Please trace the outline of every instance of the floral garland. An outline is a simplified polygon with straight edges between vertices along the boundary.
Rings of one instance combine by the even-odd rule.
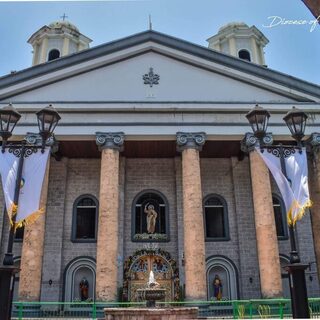
[[[167,240],[167,234],[153,233],[155,234],[143,233],[141,234],[135,234],[134,236],[134,240]]]

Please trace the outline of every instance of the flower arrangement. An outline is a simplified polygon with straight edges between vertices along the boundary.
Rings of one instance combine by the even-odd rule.
[[[144,233],[140,234],[135,234],[134,236],[134,240],[167,240],[167,235],[165,234],[155,233],[151,234],[147,233]]]

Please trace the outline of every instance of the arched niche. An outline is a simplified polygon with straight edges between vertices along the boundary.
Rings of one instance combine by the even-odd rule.
[[[71,261],[67,266],[65,270],[65,295],[64,299],[66,302],[79,301],[92,301],[95,299],[96,265],[95,261],[89,257],[80,257]]]
[[[218,299],[214,295],[214,286],[213,284],[216,276],[218,276],[222,286],[222,295],[221,300],[234,300],[238,299],[237,271],[235,266],[232,261],[225,257],[221,256],[212,256],[207,259],[206,264],[207,288],[207,296],[208,300],[214,300]]]

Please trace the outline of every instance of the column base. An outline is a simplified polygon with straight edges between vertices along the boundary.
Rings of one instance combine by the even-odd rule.
[[[292,314],[293,318],[310,318],[308,299],[306,285],[305,274],[305,270],[309,266],[306,264],[302,264],[299,263],[295,264],[290,264],[285,266],[285,270],[289,273],[290,286],[291,300],[292,310]]]
[[[11,313],[13,294],[15,275],[17,273],[21,270],[13,266],[1,266],[0,269],[0,311],[1,319],[6,320],[10,320],[11,318]]]

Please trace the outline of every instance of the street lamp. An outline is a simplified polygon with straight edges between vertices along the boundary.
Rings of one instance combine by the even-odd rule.
[[[261,140],[265,135],[267,130],[268,122],[270,117],[270,113],[269,112],[258,105],[256,105],[246,116],[256,137]]]
[[[1,135],[3,141],[2,146],[2,152],[4,152],[6,142],[11,136],[14,128],[21,117],[20,113],[17,112],[14,107],[10,104],[6,107],[2,108],[0,115],[0,137]]]
[[[285,115],[283,119],[288,127],[291,133],[293,138],[297,141],[299,147],[301,147],[302,146],[301,141],[304,136],[306,121],[308,117],[304,112],[294,107]]]
[[[301,153],[302,139],[304,136],[306,121],[308,117],[304,112],[294,107],[287,113],[283,119],[288,127],[293,137],[297,142],[297,146],[283,146],[282,144],[274,145],[265,145],[263,138],[266,136],[268,122],[270,115],[268,111],[257,105],[246,115],[254,134],[259,141],[262,153],[265,148],[274,150],[273,155],[279,157],[281,166],[281,171],[291,185],[291,182],[287,175],[285,161],[285,157],[289,154],[294,153],[296,149]],[[310,318],[305,276],[305,270],[308,265],[300,264],[300,258],[297,250],[294,225],[289,225],[290,245],[291,249],[290,256],[290,264],[286,266],[286,270],[289,274],[291,299],[292,306],[293,318]]]
[[[51,137],[57,124],[61,118],[56,110],[50,105],[36,113],[38,121],[39,133],[42,139],[42,143],[41,146],[34,144],[29,144],[25,139],[17,143],[7,143],[8,140],[12,135],[13,130],[21,117],[20,113],[10,104],[6,107],[0,109],[0,135],[2,139],[2,146],[1,150],[3,154],[7,149],[15,155],[19,159],[18,163],[17,176],[15,183],[14,202],[15,206],[18,206],[19,200],[20,190],[24,160],[31,154],[37,152],[39,148],[43,154],[47,139]],[[10,229],[7,250],[4,257],[3,264],[0,268],[0,311],[1,319],[11,319],[11,310],[13,294],[15,275],[19,270],[14,267],[13,253],[12,253],[15,230],[16,214],[12,214],[11,221],[12,221]]]

